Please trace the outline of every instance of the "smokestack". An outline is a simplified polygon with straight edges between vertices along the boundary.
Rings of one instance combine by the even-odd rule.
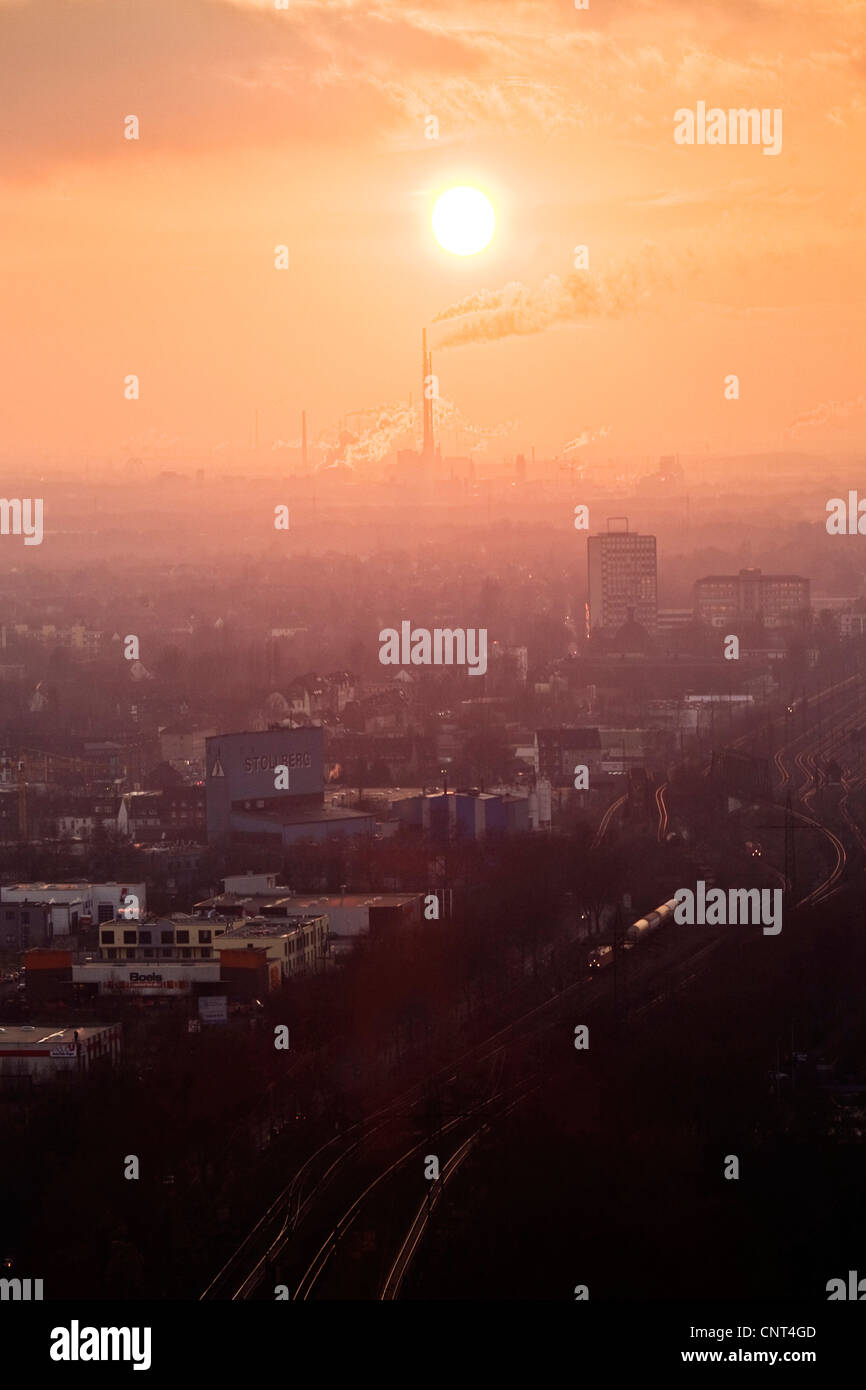
[[[305,475],[307,471],[307,463],[308,459],[307,452],[307,439],[306,416],[306,412],[302,410],[302,470]]]
[[[423,368],[422,379],[423,421],[423,448],[422,453],[425,460],[432,460],[434,456],[433,423],[433,402],[430,393],[430,378],[432,374],[432,366],[431,357],[427,349],[426,328],[422,332],[422,362]]]

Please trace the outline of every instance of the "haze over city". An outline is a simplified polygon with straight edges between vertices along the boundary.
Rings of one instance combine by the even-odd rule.
[[[866,1078],[866,504],[863,0],[512,0],[0,0],[0,382],[0,1304],[35,1367],[121,1360],[137,1370],[264,1374],[317,1325],[281,1302],[436,1303],[437,1350],[462,1358],[455,1303],[566,1303],[581,1370],[651,1372],[694,1361],[839,1364],[861,1332],[834,1304],[866,1297],[863,1178]]]

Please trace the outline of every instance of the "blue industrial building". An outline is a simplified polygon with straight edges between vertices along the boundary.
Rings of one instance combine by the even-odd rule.
[[[394,804],[395,814],[407,825],[429,833],[433,838],[444,840],[455,838],[479,839],[492,834],[512,834],[530,830],[528,797],[473,790],[438,792],[406,798]]]

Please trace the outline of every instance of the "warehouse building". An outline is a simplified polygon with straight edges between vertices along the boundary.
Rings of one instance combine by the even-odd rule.
[[[373,834],[376,820],[372,816],[342,808],[324,806],[324,733],[320,726],[293,729],[276,728],[267,731],[227,734],[206,739],[206,797],[208,842],[228,840],[248,839],[284,848],[303,840],[323,841],[334,835]]]
[[[0,1086],[3,1090],[28,1089],[35,1085],[53,1081],[59,1077],[80,1074],[98,1066],[115,1066],[120,1059],[121,1027],[117,1024],[57,1028],[50,1025],[0,1026]]]
[[[136,911],[143,914],[146,910],[146,886],[144,882],[132,883],[92,883],[83,881],[67,883],[31,882],[3,886],[0,890],[0,913],[7,904],[50,904],[55,910],[52,916],[54,925],[53,934],[64,935],[63,924],[67,923],[66,932],[73,933],[80,928],[114,919],[120,912],[129,910],[128,897],[133,900]],[[68,910],[65,917],[62,910],[65,906]]]

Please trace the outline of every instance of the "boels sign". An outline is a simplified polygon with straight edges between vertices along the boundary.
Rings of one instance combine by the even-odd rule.
[[[154,971],[148,972],[130,971],[128,975],[120,975],[114,974],[100,982],[100,993],[133,992],[139,994],[190,993],[190,978],[176,977],[166,978],[162,973]]]

